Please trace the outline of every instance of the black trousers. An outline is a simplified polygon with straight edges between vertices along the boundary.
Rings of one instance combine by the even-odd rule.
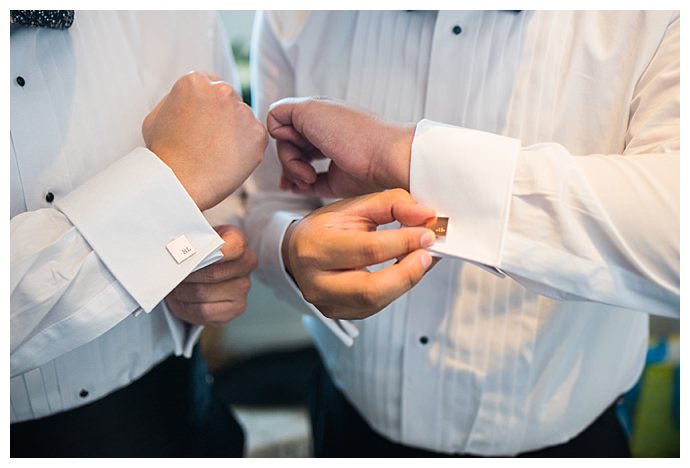
[[[321,365],[316,374],[316,381],[310,388],[308,399],[312,428],[315,457],[388,457],[392,458],[439,457],[456,457],[471,456],[463,454],[452,455],[424,450],[398,444],[375,432],[335,386],[324,368]],[[521,457],[631,457],[628,440],[615,412],[615,404],[610,407],[582,433],[567,443],[517,455]]]
[[[242,457],[244,445],[244,434],[228,407],[222,403],[207,380],[207,367],[197,348],[191,359],[171,357],[161,363],[132,384],[88,405],[37,420],[10,424],[10,457]]]

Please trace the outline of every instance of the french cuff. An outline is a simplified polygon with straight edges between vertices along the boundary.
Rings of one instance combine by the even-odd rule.
[[[170,168],[146,148],[138,148],[79,186],[55,204],[75,226],[113,275],[144,311],[149,312],[177,285],[192,272],[223,258],[220,249],[224,242],[208,223]]]
[[[355,325],[345,320],[327,318],[312,304],[306,301],[293,279],[288,273],[283,262],[281,246],[286,232],[291,223],[302,218],[299,214],[283,211],[279,211],[274,214],[265,229],[260,248],[261,252],[260,278],[271,287],[278,298],[286,301],[295,306],[300,310],[305,310],[325,325],[347,346],[351,346],[359,333]]]
[[[410,192],[417,201],[436,209],[437,216],[449,218],[445,237],[438,237],[435,243],[429,250],[442,256],[452,256],[466,260],[500,276],[505,276],[500,270],[504,235],[507,226],[515,167],[520,147],[519,140],[489,133],[452,126],[423,119],[417,125],[411,149],[410,176]]]
[[[165,301],[161,301],[160,305],[173,340],[175,356],[183,356],[186,358],[191,358],[195,346],[204,328],[202,325],[195,325],[189,324],[178,318],[171,313]]]

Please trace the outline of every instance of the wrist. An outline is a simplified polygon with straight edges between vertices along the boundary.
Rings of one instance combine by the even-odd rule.
[[[189,196],[199,209],[201,212],[213,206],[206,198],[203,190],[197,190],[198,185],[195,181],[194,174],[191,174],[184,170],[184,166],[181,164],[176,164],[174,159],[161,157],[159,153],[158,153],[152,149],[150,150],[155,154],[168,166],[182,186]]]
[[[377,162],[374,169],[374,178],[377,185],[387,189],[401,188],[409,192],[411,148],[416,126],[413,124],[392,124],[388,132],[388,138],[382,139],[382,145],[379,152],[380,157]]]
[[[290,259],[289,246],[292,234],[299,221],[295,220],[290,223],[290,224],[286,230],[283,239],[281,247],[281,254],[285,270],[292,277],[293,277]]]

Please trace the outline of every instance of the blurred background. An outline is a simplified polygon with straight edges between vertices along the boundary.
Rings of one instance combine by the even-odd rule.
[[[201,345],[213,376],[216,388],[232,408],[246,432],[246,455],[250,457],[307,457],[311,455],[311,437],[306,409],[305,392],[319,359],[310,338],[302,325],[300,312],[278,301],[266,286],[253,278],[248,300],[248,310],[223,329],[206,329],[202,337]],[[249,49],[255,10],[219,11],[240,75],[243,99],[251,105],[249,86]]]
[[[311,453],[311,438],[305,400],[305,392],[319,359],[309,336],[302,326],[300,312],[276,300],[271,290],[255,279],[248,299],[249,309],[223,329],[206,329],[202,337],[202,347],[214,378],[214,384],[237,415],[247,434],[246,455],[250,457],[308,457]],[[680,358],[679,321],[652,316],[646,369],[637,385],[621,400],[618,409],[619,416],[629,434],[634,457],[678,457],[680,453],[680,377],[679,364]],[[249,88],[249,48],[255,11],[250,10],[219,12],[242,80],[242,93],[246,103],[251,103]]]

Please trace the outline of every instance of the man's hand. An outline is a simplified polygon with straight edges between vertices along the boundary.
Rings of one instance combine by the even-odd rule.
[[[243,232],[236,227],[225,225],[214,228],[226,243],[221,250],[223,258],[218,262],[192,273],[165,298],[167,306],[174,315],[188,323],[201,325],[222,326],[243,313],[247,307],[246,298],[251,285],[250,274],[257,266],[257,258],[248,246]]]
[[[222,81],[217,76],[193,71],[179,79],[168,93],[144,120],[142,131],[147,147],[171,168],[191,197],[202,211],[215,205],[236,190],[261,161],[267,142],[267,133],[262,124],[255,119],[250,108],[242,102],[240,95],[227,83]]]
[[[426,249],[436,240],[433,231],[419,226],[436,215],[433,210],[417,203],[404,190],[396,189],[340,201],[316,210],[290,227],[283,241],[283,259],[289,273],[293,276],[305,299],[315,305],[328,318],[361,319],[374,314],[417,284],[431,265],[432,259]],[[400,259],[395,263],[374,272],[367,271],[366,266],[379,264],[392,259]],[[397,220],[404,226],[415,226],[376,231],[377,226],[389,223]]]
[[[394,188],[409,190],[410,151],[415,129],[415,124],[403,124],[386,121],[372,114],[349,107],[342,103],[327,99],[315,98],[287,98],[273,104],[267,117],[267,125],[270,135],[277,140],[277,151],[283,170],[281,181],[281,189],[305,195],[328,197],[347,197]],[[328,172],[317,174],[311,163],[312,160],[326,158],[331,159]]]

